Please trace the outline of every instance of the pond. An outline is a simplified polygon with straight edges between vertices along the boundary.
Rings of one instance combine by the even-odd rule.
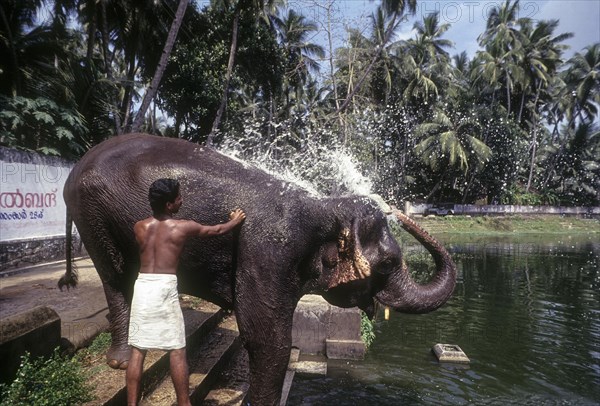
[[[377,336],[364,361],[330,361],[327,377],[296,377],[288,401],[288,405],[455,405],[466,404],[489,405],[525,404],[540,405],[600,405],[600,243],[597,237],[553,237],[504,240],[500,238],[471,241],[455,241],[441,236],[458,267],[458,283],[453,297],[442,309],[426,315],[407,315],[392,313],[389,321],[383,320],[383,311],[379,312],[375,327]],[[437,343],[458,344],[471,360],[469,365],[439,364],[430,349]],[[408,246],[404,248],[415,258],[420,257],[420,248]]]

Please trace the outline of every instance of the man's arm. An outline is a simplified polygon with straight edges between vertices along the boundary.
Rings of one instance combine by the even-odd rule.
[[[237,209],[230,214],[230,220],[226,223],[211,226],[205,225],[192,221],[187,222],[189,228],[187,234],[191,236],[195,236],[203,238],[221,235],[225,234],[231,231],[245,220],[246,216],[244,212],[240,209]]]

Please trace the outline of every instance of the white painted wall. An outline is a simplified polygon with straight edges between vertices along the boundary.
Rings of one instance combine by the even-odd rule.
[[[72,166],[66,161],[50,158],[45,162],[45,157],[3,149],[0,159],[0,242],[14,241],[26,239],[42,239],[48,237],[65,236],[66,212],[66,206],[62,197],[64,185]]]

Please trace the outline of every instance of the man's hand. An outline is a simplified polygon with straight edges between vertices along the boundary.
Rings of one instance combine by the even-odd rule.
[[[246,216],[246,214],[240,209],[236,209],[230,213],[230,221],[236,221],[239,223],[238,224],[243,222],[245,220]]]

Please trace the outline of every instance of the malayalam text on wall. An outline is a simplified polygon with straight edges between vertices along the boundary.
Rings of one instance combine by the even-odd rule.
[[[34,239],[55,236],[60,236],[65,234],[66,207],[62,196],[64,185],[71,168],[67,166],[48,165],[41,163],[32,163],[10,162],[0,161],[0,242],[27,239]]]

